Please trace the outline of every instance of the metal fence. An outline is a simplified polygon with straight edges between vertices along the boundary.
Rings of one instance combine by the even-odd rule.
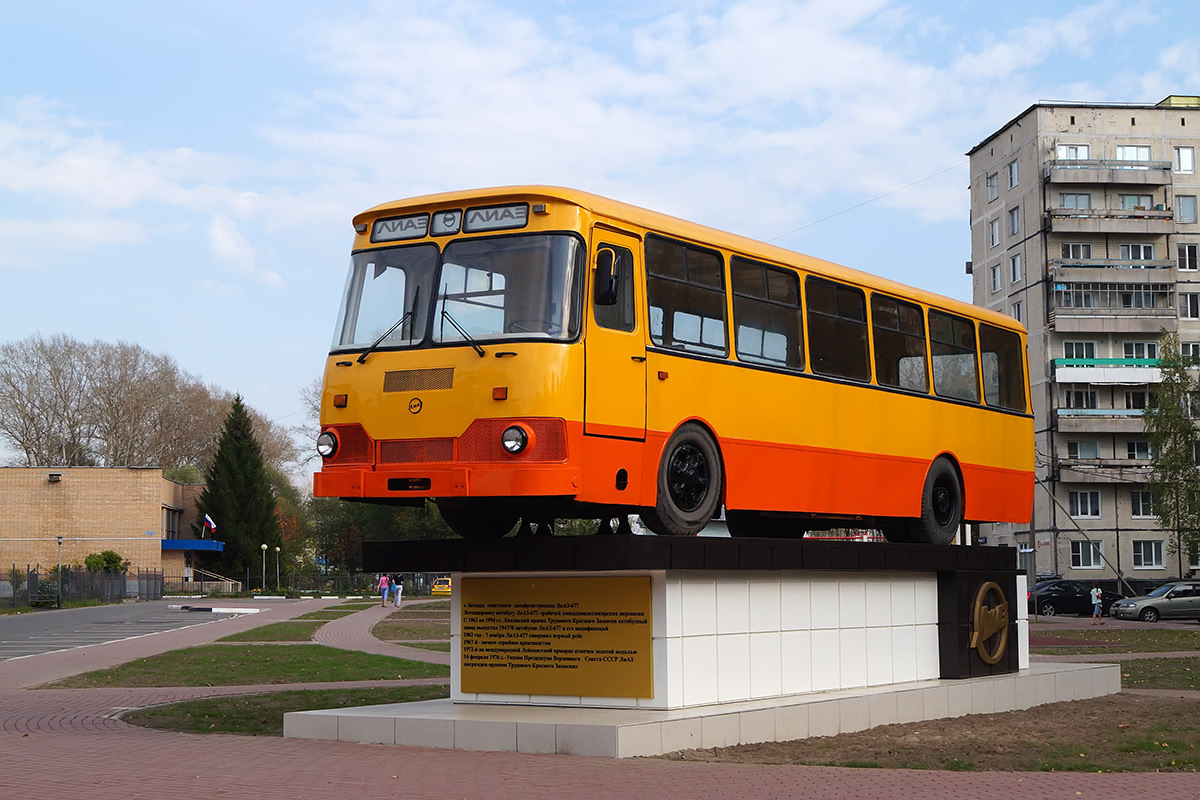
[[[19,606],[59,605],[77,601],[98,601],[104,603],[116,603],[128,598],[143,600],[161,599],[163,595],[163,573],[157,570],[141,569],[128,573],[93,572],[81,567],[62,567],[60,576],[59,567],[43,568],[39,565],[19,567],[13,564],[0,574],[0,605]]]
[[[222,576],[209,573],[201,575],[197,570],[187,574],[171,573],[164,576],[164,589],[166,594],[218,596],[222,595],[259,594],[296,596],[305,595],[334,595],[341,596],[377,594],[378,574],[357,572],[318,573],[314,572],[289,572],[281,574],[277,583],[275,575],[267,573],[265,585],[261,573],[248,571],[236,576]],[[404,577],[404,595],[427,595],[434,579],[443,573],[407,573]]]

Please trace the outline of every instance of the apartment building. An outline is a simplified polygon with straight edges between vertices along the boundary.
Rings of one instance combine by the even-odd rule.
[[[1039,103],[1030,107],[970,150],[971,263],[974,303],[1014,316],[1028,327],[1032,401],[1035,417],[1038,486],[1030,525],[988,525],[980,532],[991,543],[1034,548],[1037,570],[1085,580],[1126,577],[1158,581],[1179,577],[1200,566],[1172,545],[1173,534],[1159,528],[1147,483],[1151,450],[1141,419],[1160,376],[1157,365],[1160,331],[1176,332],[1186,352],[1200,354],[1200,233],[1196,156],[1200,146],[1200,97],[1171,96],[1156,104]]]

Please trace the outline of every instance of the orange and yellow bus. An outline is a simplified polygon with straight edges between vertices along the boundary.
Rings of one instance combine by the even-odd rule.
[[[555,519],[602,519],[601,530],[636,513],[655,534],[694,535],[722,510],[735,536],[801,536],[807,531],[849,526],[879,528],[892,541],[950,542],[964,521],[1029,521],[1033,488],[1033,433],[1024,329],[1009,317],[838,265],[591,194],[555,187],[523,186],[439,194],[384,204],[356,216],[351,265],[324,377],[315,495],[414,505],[433,498],[447,523],[463,537],[501,537],[522,521],[551,531]]]

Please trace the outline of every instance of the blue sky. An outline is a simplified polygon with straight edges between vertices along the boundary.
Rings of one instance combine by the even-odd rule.
[[[1192,2],[890,2],[886,0],[602,2],[273,2],[69,2],[6,4],[0,16],[0,284],[8,301],[0,322],[0,342],[38,333],[140,343],[288,425],[303,419],[298,391],[320,374],[348,261],[352,214],[381,202],[434,191],[523,183],[570,185],[777,244],[969,300],[967,150],[1037,100],[1154,103],[1169,94],[1200,94],[1200,6]]]

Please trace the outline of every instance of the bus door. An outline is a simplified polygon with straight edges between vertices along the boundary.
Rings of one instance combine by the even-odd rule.
[[[586,371],[585,402],[585,434],[644,441],[646,413],[646,361],[645,342],[638,320],[641,286],[637,280],[642,242],[639,237],[601,226],[593,228],[591,262],[589,271],[591,307],[588,314],[585,344]]]

